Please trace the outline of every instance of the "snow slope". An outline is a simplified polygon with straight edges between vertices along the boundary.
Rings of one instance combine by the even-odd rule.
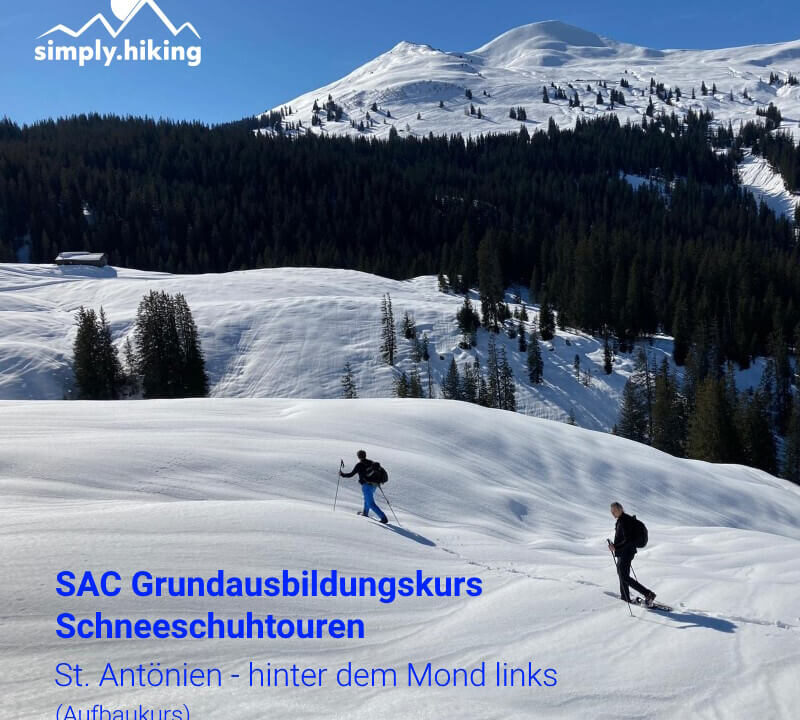
[[[752,469],[679,460],[619,438],[512,414],[444,401],[360,400],[213,400],[123,403],[0,403],[0,533],[1,557],[0,717],[25,720],[53,717],[58,703],[128,707],[189,705],[195,718],[428,718],[643,718],[791,718],[800,700],[800,620],[795,595],[800,576],[800,489]],[[403,669],[408,662],[472,667],[482,660],[557,668],[556,688],[392,689],[251,689],[231,682],[217,689],[62,689],[53,682],[56,662],[79,663],[92,683],[105,663],[218,667],[228,674],[246,671],[248,662],[335,667],[347,663]],[[314,568],[356,574],[479,576],[485,589],[479,598],[399,600],[385,607],[373,599],[296,600],[59,598],[54,591],[57,571],[116,568],[127,578],[141,568],[165,575],[263,575]],[[165,617],[269,612],[288,617],[363,617],[368,635],[361,641],[68,641],[55,638],[55,616],[64,610],[90,616],[98,609],[112,616]],[[677,609],[671,617],[636,609],[632,618],[616,598],[614,569],[603,541],[614,528],[607,504],[616,498],[649,523],[651,543],[637,558],[638,577]],[[343,480],[337,513],[331,512],[339,458],[364,446],[391,471],[387,492],[403,528],[384,528],[356,517],[357,484]]]
[[[578,119],[616,113],[622,121],[640,121],[652,97],[656,112],[712,111],[716,123],[735,126],[751,120],[761,122],[755,111],[773,102],[784,116],[781,129],[800,141],[800,85],[768,85],[771,71],[786,81],[789,74],[800,77],[800,41],[714,50],[658,50],[619,42],[555,20],[516,27],[472,52],[448,52],[405,41],[342,78],[271,110],[292,110],[285,120],[317,133],[387,137],[392,125],[402,134],[421,135],[460,133],[465,136],[519,131],[520,121],[509,117],[510,108],[525,107],[528,128],[545,127],[551,118],[561,127],[572,127]],[[781,179],[767,164],[756,158],[746,160],[739,169],[745,186],[779,212],[791,212],[798,199],[785,190]],[[311,128],[311,116],[315,100],[322,107],[330,95],[344,110],[343,120]],[[669,105],[650,95],[651,78],[683,93]],[[571,108],[567,99],[556,99],[554,85],[563,89],[569,98],[576,93],[585,109]],[[627,104],[610,109],[609,96],[612,88],[623,93]],[[544,104],[542,88],[547,86],[551,102]],[[351,127],[350,121],[365,123],[365,131]],[[481,111],[482,118],[469,113],[470,104]],[[598,90],[605,97],[602,107],[596,104]],[[701,83],[705,82],[710,94],[701,95]],[[621,87],[623,78],[630,87]],[[466,98],[468,88],[474,97]]]
[[[800,202],[800,195],[795,195],[787,190],[781,176],[772,169],[767,160],[762,157],[746,152],[744,157],[738,168],[741,185],[746,189],[753,193],[757,201],[762,201],[779,216],[783,215],[789,218],[794,219],[797,206]]]
[[[0,399],[61,399],[69,394],[72,384],[71,362],[75,312],[82,306],[105,309],[118,345],[131,335],[137,307],[143,295],[152,289],[185,294],[199,328],[214,397],[341,397],[340,381],[345,363],[351,361],[360,397],[391,397],[399,370],[412,371],[411,344],[400,337],[397,369],[389,368],[380,357],[380,300],[390,292],[398,324],[406,310],[414,314],[420,335],[429,334],[433,391],[437,394],[453,355],[461,367],[479,356],[485,370],[488,336],[481,332],[477,351],[460,351],[455,315],[464,298],[440,293],[434,276],[400,282],[352,271],[304,268],[288,268],[196,276],[178,276],[122,269],[64,268],[46,265],[0,265]],[[545,384],[534,388],[527,382],[526,355],[518,351],[518,343],[501,334],[497,344],[506,348],[518,385],[518,411],[546,419],[566,420],[571,410],[580,426],[609,431],[617,419],[617,409],[624,384],[632,369],[632,356],[621,355],[611,376],[604,375],[602,343],[588,336],[561,331],[551,344],[541,344],[545,363]],[[657,340],[648,350],[657,362],[671,350],[669,340]],[[577,353],[583,369],[593,372],[588,386],[576,377],[572,367]],[[531,308],[531,321],[538,315]]]
[[[359,134],[349,123],[363,121],[374,102],[380,111],[371,113],[376,123],[366,132],[384,138],[393,124],[399,132],[418,135],[460,133],[464,135],[518,131],[521,122],[509,118],[510,107],[526,107],[528,128],[546,125],[551,117],[561,126],[573,126],[578,117],[590,118],[615,111],[621,119],[638,121],[649,103],[650,78],[682,91],[683,96],[669,107],[653,96],[657,111],[684,113],[691,109],[713,111],[716,121],[726,124],[756,119],[756,109],[773,102],[784,116],[782,128],[800,138],[800,86],[769,86],[770,71],[786,79],[789,73],[800,75],[800,41],[714,50],[658,50],[619,42],[558,21],[546,21],[514,28],[472,52],[452,52],[404,41],[340,79],[294,98],[275,109],[292,107],[287,122],[301,122],[309,130],[314,100],[323,105],[330,95],[346,112],[341,122],[325,122],[313,131],[337,134]],[[576,91],[586,111],[569,108],[567,99],[542,103],[542,87],[554,83],[570,95]],[[611,88],[624,92],[627,105],[609,109],[608,98]],[[595,105],[599,81],[605,81],[609,87],[601,89],[606,105]],[[483,113],[480,119],[468,112],[470,102]],[[710,91],[708,96],[700,95],[703,80]],[[472,102],[464,95],[467,88],[473,93]],[[620,86],[623,77],[630,85],[629,89]],[[719,92],[709,94],[715,84]],[[690,99],[693,87],[697,98]]]

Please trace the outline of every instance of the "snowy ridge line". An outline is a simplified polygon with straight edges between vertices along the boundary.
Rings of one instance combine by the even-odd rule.
[[[298,121],[302,121],[304,132],[386,137],[393,125],[399,133],[415,136],[461,134],[466,137],[483,134],[518,132],[521,122],[509,117],[511,107],[525,107],[528,128],[545,127],[551,118],[561,127],[572,127],[579,118],[589,119],[613,112],[623,121],[640,122],[652,96],[656,112],[711,111],[720,125],[758,119],[756,110],[773,102],[786,118],[780,128],[800,139],[800,86],[786,84],[789,75],[800,76],[800,41],[715,50],[658,50],[615,41],[555,20],[516,27],[471,52],[451,52],[404,41],[340,79],[274,107],[273,112],[292,108],[284,123],[298,131]],[[315,101],[323,106],[329,95],[344,113],[341,122],[324,122],[318,127],[311,127],[311,110]],[[650,78],[683,92],[669,105],[650,93]],[[623,93],[626,104],[610,109],[609,96],[612,89]],[[584,109],[569,107],[568,98],[576,93]],[[771,72],[781,78],[782,85],[767,84]],[[568,99],[557,99],[552,84],[566,92]],[[542,87],[550,89],[550,103],[542,103]],[[367,124],[364,132],[350,126],[350,120]],[[481,119],[469,113],[470,104],[481,111]],[[596,92],[600,91],[606,104],[596,106]],[[709,90],[707,96],[700,93],[703,81]],[[622,87],[621,80],[627,80],[631,87]],[[365,122],[368,111],[373,122]],[[375,102],[379,111],[370,110]]]

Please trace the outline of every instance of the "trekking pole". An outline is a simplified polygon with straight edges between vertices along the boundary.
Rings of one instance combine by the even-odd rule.
[[[334,504],[333,507],[333,511],[335,512],[337,502],[338,498],[338,494],[341,478],[341,474],[339,474],[337,482],[337,486]],[[342,458],[340,461],[340,467],[339,471],[340,473],[344,467],[344,463]]]
[[[385,500],[396,520],[398,527],[402,527],[398,520],[397,516],[390,503],[381,485],[377,485],[380,490]]]
[[[614,563],[617,568],[617,574],[619,574],[618,567],[618,563],[616,558],[613,552],[610,547],[611,543],[610,539],[607,539],[607,543]],[[625,604],[627,604],[630,615],[633,617],[632,611],[630,607],[630,603],[629,602]]]

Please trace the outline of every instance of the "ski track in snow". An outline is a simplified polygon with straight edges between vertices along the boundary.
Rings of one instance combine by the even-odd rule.
[[[635,443],[566,425],[447,401],[370,399],[357,401],[209,399],[120,403],[0,402],[0,541],[3,547],[0,624],[4,627],[2,716],[28,720],[50,716],[59,702],[170,705],[183,697],[196,717],[231,717],[354,718],[516,718],[545,717],[704,718],[791,717],[800,697],[795,677],[800,667],[799,620],[794,591],[800,578],[800,488],[752,469],[680,460]],[[450,667],[499,662],[557,668],[559,685],[551,689],[466,689],[259,690],[233,685],[207,691],[89,688],[78,697],[51,682],[54,663],[68,659],[97,673],[107,660],[124,667],[152,661],[222,668],[224,673],[247,671],[247,662],[334,667],[347,663],[403,669],[409,661]],[[485,592],[478,598],[400,599],[386,606],[373,599],[119,599],[58,598],[54,575],[63,568],[118,569],[126,578],[140,568],[167,575],[210,575],[222,567],[228,575],[257,576],[314,568],[355,574],[479,576]],[[90,616],[96,609],[114,617],[192,617],[212,610],[224,617],[251,611],[291,617],[363,617],[368,631],[363,641],[62,641],[54,636],[55,615],[64,611]],[[638,577],[675,611],[662,615],[636,608],[632,618],[618,598],[615,570],[604,541],[614,530],[607,503],[616,498],[649,524],[651,542],[634,563]],[[355,480],[342,480],[336,514],[331,511],[340,456],[349,464],[362,445],[389,469],[388,495],[403,528],[383,527],[354,516],[361,498]]]

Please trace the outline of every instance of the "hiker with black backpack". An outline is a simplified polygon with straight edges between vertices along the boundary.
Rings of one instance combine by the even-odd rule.
[[[638,548],[644,547],[648,540],[648,534],[645,525],[635,517],[625,513],[622,505],[618,502],[613,502],[610,507],[612,515],[616,518],[616,525],[614,542],[608,541],[609,549],[617,559],[616,565],[620,584],[621,599],[630,603],[630,586],[644,597],[646,607],[652,607],[657,594],[630,577],[631,565]]]
[[[364,501],[364,509],[357,514],[369,517],[369,511],[373,510],[378,516],[382,524],[388,524],[388,518],[375,501],[374,496],[376,488],[386,481],[386,473],[379,463],[369,460],[364,450],[357,451],[358,462],[350,473],[344,473],[340,468],[339,475],[344,478],[350,478],[358,474]]]

